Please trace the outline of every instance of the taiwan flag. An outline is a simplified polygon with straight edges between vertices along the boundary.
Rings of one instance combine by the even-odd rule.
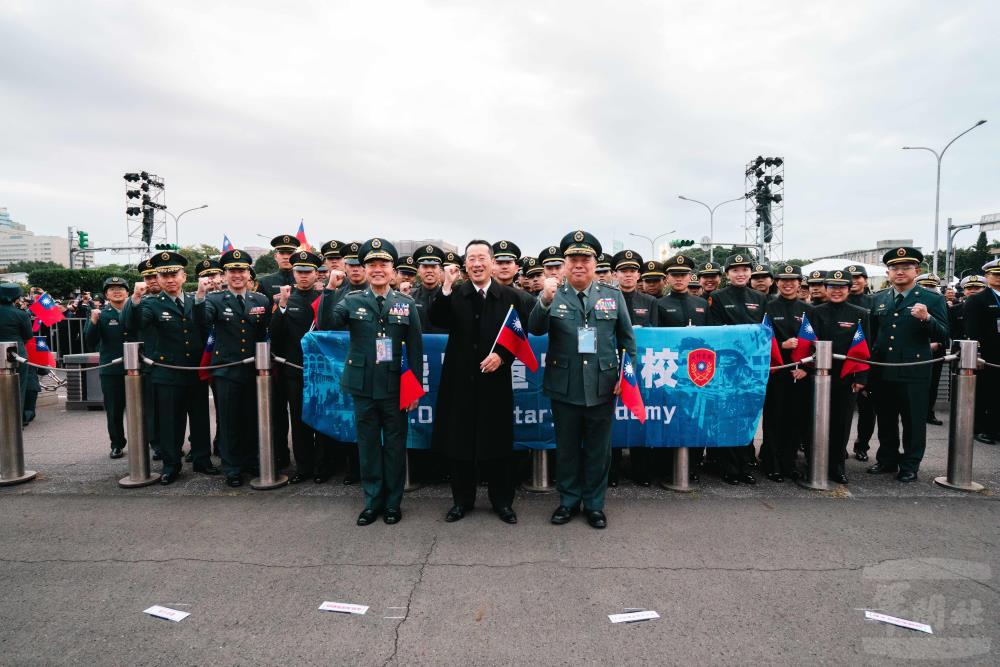
[[[65,316],[52,297],[47,292],[43,292],[36,301],[29,306],[29,310],[36,316],[41,323],[47,326],[51,326],[56,323],[65,319]]]
[[[199,363],[200,368],[197,372],[201,381],[208,382],[213,378],[211,370],[205,370],[205,367],[211,366],[215,342],[214,329],[209,334],[209,335]]]
[[[54,356],[47,344],[45,337],[41,336],[34,336],[25,344],[28,362],[42,366],[55,367],[56,365]]]
[[[624,406],[638,419],[641,424],[644,424],[646,417],[644,404],[638,386],[634,366],[627,352],[622,349],[622,356],[620,374],[621,399]]]
[[[798,362],[807,357],[813,351],[813,345],[817,339],[815,332],[805,313],[797,335],[798,342],[796,347],[791,351],[791,358],[793,362]]]
[[[770,337],[770,363],[772,367],[783,365],[784,361],[781,355],[780,348],[775,336],[772,324],[768,314],[765,317],[762,323]]]
[[[223,254],[232,250],[233,250],[233,245],[229,239],[228,235],[224,235],[224,238],[221,251]]]
[[[845,359],[841,369],[840,378],[845,378],[850,374],[858,372],[863,372],[869,370],[869,365],[858,360],[867,360],[871,358],[870,351],[861,326],[859,322],[854,336],[852,340],[851,346],[847,352],[848,359]]]
[[[402,346],[400,365],[401,374],[400,377],[400,393],[399,406],[400,410],[404,410],[412,403],[420,398],[426,393],[423,388],[421,383],[410,368],[407,357],[405,343]]]
[[[495,342],[507,350],[523,363],[533,373],[538,371],[538,363],[534,353],[530,346],[527,336],[516,311],[510,306],[506,317]]]
[[[310,251],[312,251],[312,246],[308,243],[304,229],[304,220],[300,220],[299,228],[296,234],[296,239],[298,240],[300,248]]]

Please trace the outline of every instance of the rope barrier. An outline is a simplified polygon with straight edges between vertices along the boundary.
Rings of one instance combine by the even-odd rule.
[[[776,366],[769,367],[769,370],[772,371],[781,370],[791,368],[795,368],[803,364],[810,363],[815,360],[813,356],[808,356],[797,362]]]
[[[286,359],[276,355],[272,354],[272,358],[279,363],[300,370],[304,370],[304,367],[289,361]]]
[[[885,362],[877,362],[870,359],[865,359],[838,354],[832,354],[833,357],[838,360],[850,360],[859,362],[874,366],[887,367],[907,367],[927,365],[958,359],[958,355],[946,355],[942,357],[932,359],[910,362],[899,362],[895,363]]]
[[[988,367],[1000,369],[1000,364],[997,364],[985,361],[986,360],[980,357],[979,356],[978,361],[978,362]]]
[[[215,365],[205,366],[179,366],[167,364],[153,360],[144,356],[141,360],[148,365],[157,366],[173,370],[198,371],[207,371],[254,363],[254,358],[252,357],[238,361]]]
[[[53,371],[58,371],[67,373],[76,372],[85,372],[97,370],[120,364],[124,361],[121,357],[115,359],[108,363],[90,367],[82,368],[74,368],[70,369],[66,368],[48,366],[36,364],[14,353],[13,357],[17,362],[22,363],[40,370]]]

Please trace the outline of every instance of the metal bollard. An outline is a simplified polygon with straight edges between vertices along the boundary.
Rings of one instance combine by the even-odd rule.
[[[256,343],[254,359],[257,373],[256,383],[259,457],[260,476],[251,480],[250,485],[255,490],[267,490],[282,487],[288,483],[288,476],[276,474],[272,439],[271,416],[272,394],[272,372],[270,343],[265,341]]]
[[[530,484],[524,487],[527,491],[539,493],[547,493],[553,491],[553,487],[549,481],[548,458],[548,454],[547,450],[534,450],[531,452],[532,460],[532,478]]]
[[[408,448],[405,453],[405,471],[404,492],[411,492],[421,488],[421,486],[413,482],[410,475],[411,463],[410,451]]]
[[[125,342],[124,347],[123,358],[126,407],[125,411],[127,432],[129,476],[119,480],[118,485],[124,488],[136,488],[156,483],[161,478],[160,474],[150,472],[149,448],[147,444],[143,398],[143,379],[141,374],[142,342]]]
[[[673,457],[672,476],[670,482],[661,482],[661,487],[678,492],[689,492],[693,491],[689,481],[689,450],[685,447],[673,448],[672,457]]]
[[[955,490],[979,492],[985,488],[972,480],[973,448],[976,392],[976,372],[978,359],[978,342],[974,340],[961,340],[956,342],[959,347],[959,358],[957,367],[952,377],[952,391],[950,413],[947,477],[938,477],[934,480],[936,484]]]
[[[799,480],[799,486],[816,490],[829,490],[831,486],[828,480],[829,436],[831,399],[832,341],[816,340],[815,344],[814,361],[815,370],[814,383],[814,418],[812,442],[810,453],[810,474],[808,480]]]
[[[33,480],[38,473],[24,469],[24,459],[22,425],[22,408],[17,364],[11,356],[17,352],[17,342],[2,342],[0,346],[0,486],[13,485]]]

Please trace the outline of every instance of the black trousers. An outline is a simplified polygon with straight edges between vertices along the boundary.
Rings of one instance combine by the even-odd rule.
[[[830,475],[845,474],[845,460],[847,456],[847,445],[850,435],[856,396],[852,391],[850,379],[842,380],[837,376],[831,376],[831,396],[830,419],[828,450],[828,470]]]
[[[124,375],[100,375],[100,381],[104,403],[109,439],[111,448],[123,449],[126,445],[126,441],[124,421],[125,405]]]
[[[977,434],[985,434],[995,438],[1000,438],[1000,409],[997,398],[1000,387],[1000,369],[985,367],[978,372],[976,394],[974,429]],[[990,363],[996,363],[992,359]]]
[[[273,371],[271,415],[272,419],[272,440],[276,469],[286,468],[290,462],[290,454],[288,446],[289,432],[289,400],[284,379],[285,373],[284,368],[276,367]]]
[[[247,474],[255,474],[258,468],[258,437],[256,385],[254,381],[235,381],[219,377],[214,380],[214,388],[218,392],[219,406],[220,451],[224,474],[228,477],[239,476],[241,472]]]
[[[652,448],[644,447],[628,447],[630,465],[629,469],[630,477],[637,482],[651,482],[651,477],[659,462],[655,452]],[[608,479],[618,482],[620,473],[624,448],[613,448],[611,466]]]
[[[318,432],[302,421],[303,393],[303,379],[301,375],[285,372],[282,378],[285,393],[289,401],[289,414],[291,422],[292,444],[297,473],[308,477],[316,474],[326,476],[331,475],[332,461],[332,444],[329,438]]]
[[[190,420],[192,437],[191,448],[195,468],[211,465],[209,438],[209,424],[207,387],[203,382],[191,385],[178,385],[156,384],[154,390],[158,415],[159,442],[163,463],[162,473],[166,474],[179,472],[181,468],[181,451],[187,424]]]
[[[940,362],[932,365],[931,370],[931,379],[928,397],[928,416],[934,413],[935,405],[937,401],[939,386],[942,373],[945,362]],[[946,353],[943,346],[932,353],[932,358],[938,359],[944,357]]]
[[[869,449],[869,443],[875,429],[876,421],[876,399],[874,393],[877,389],[869,385],[866,389],[857,395],[857,435],[853,449],[855,453],[867,453]]]
[[[148,444],[154,453],[160,453],[159,412],[157,405],[153,381],[148,374],[143,374],[143,403],[145,427],[145,431]]]
[[[480,478],[486,480],[488,487],[488,497],[492,507],[496,509],[512,506],[515,492],[514,457],[509,456],[477,462],[451,459],[450,463],[452,497],[454,504],[470,509],[474,506],[477,493],[477,483]]]
[[[782,370],[771,375],[768,381],[763,413],[763,426],[764,440],[760,454],[762,468],[765,473],[778,473],[789,476],[794,470],[801,438],[801,423],[803,412],[812,412],[809,403],[812,394],[806,390],[803,381],[796,382],[788,370]]]
[[[901,471],[917,472],[924,453],[926,442],[926,425],[929,385],[929,381],[897,382],[886,382],[880,380],[877,385],[878,411],[878,431],[879,447],[876,454],[877,461],[885,466],[898,466]],[[902,425],[902,442],[900,438],[900,421]]]

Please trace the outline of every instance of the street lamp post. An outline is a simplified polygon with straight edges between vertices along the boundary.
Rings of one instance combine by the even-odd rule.
[[[676,232],[676,230],[672,230],[661,234],[653,238],[646,236],[629,232],[629,235],[635,237],[644,239],[649,242],[651,247],[650,252],[650,259],[656,259],[652,256],[655,254],[655,242],[661,238],[667,236]]]
[[[934,233],[933,252],[932,271],[937,276],[938,262],[939,228],[939,209],[940,197],[941,165],[942,159],[945,153],[950,146],[961,137],[974,129],[987,122],[986,120],[980,120],[971,127],[951,139],[939,153],[932,148],[919,146],[905,146],[901,148],[904,150],[925,150],[931,152],[935,157],[937,165],[936,184],[935,210]]]
[[[710,262],[714,262],[714,213],[717,208],[726,203],[731,203],[739,201],[743,201],[746,197],[740,197],[724,201],[719,203],[714,206],[710,206],[704,202],[687,197],[682,195],[678,195],[679,199],[699,204],[705,207],[710,212],[710,230],[709,234],[710,244]]]
[[[192,211],[203,209],[208,207],[207,203],[203,205],[186,210],[175,216],[172,212],[166,209],[166,213],[172,217],[175,223],[175,242],[178,247],[180,247],[179,238],[179,227],[178,223],[180,218],[185,214]]]

